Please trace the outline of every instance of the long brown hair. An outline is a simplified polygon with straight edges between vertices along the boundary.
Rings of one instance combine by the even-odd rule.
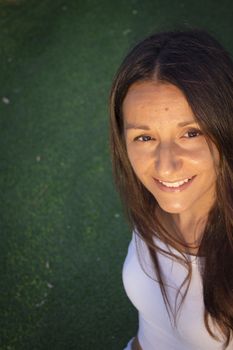
[[[155,215],[155,211],[158,206],[156,200],[137,178],[128,159],[124,137],[122,104],[130,86],[139,81],[158,81],[170,83],[178,87],[184,94],[194,113],[195,117],[206,137],[214,143],[219,151],[220,159],[217,171],[216,196],[215,204],[210,211],[203,235],[199,247],[198,255],[204,256],[204,264],[200,267],[203,283],[203,296],[205,308],[204,318],[206,327],[211,336],[220,340],[210,327],[210,319],[219,327],[224,339],[226,348],[229,343],[233,332],[233,63],[229,55],[213,37],[204,31],[196,30],[166,32],[152,35],[135,46],[127,56],[120,67],[113,84],[110,104],[111,112],[110,127],[113,167],[116,183],[128,213],[131,224],[146,243],[151,254],[157,276],[168,312],[171,308],[167,295],[161,267],[156,253],[160,250],[152,239],[156,236],[168,244],[180,250],[180,256],[168,253],[185,265],[188,271],[186,280],[187,286],[186,293],[190,282],[192,271],[190,262],[186,258],[181,249],[177,248],[177,243],[182,244],[187,250],[187,245],[178,237],[164,229],[160,221]]]

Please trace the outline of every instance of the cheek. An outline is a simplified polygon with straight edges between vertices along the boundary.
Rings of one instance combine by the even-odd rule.
[[[136,174],[141,174],[145,172],[149,167],[153,166],[154,160],[152,153],[147,150],[143,149],[143,151],[141,147],[128,147],[127,150],[128,158],[130,162],[132,167],[134,170]]]
[[[137,178],[139,178],[140,181],[142,177],[143,170],[141,166],[142,163],[144,163],[142,159],[138,154],[134,152],[130,152],[129,148],[128,150],[127,148],[127,153],[129,161],[134,172]]]
[[[139,153],[135,152],[134,148],[127,144],[126,147],[128,157],[129,161],[133,168],[134,168],[135,164],[139,163],[140,157]]]
[[[141,169],[140,164],[142,163],[142,159],[138,156],[133,153],[128,152],[128,158],[131,165],[133,169],[136,174],[140,173],[140,167]]]
[[[211,142],[202,137],[201,139],[197,139],[197,141],[192,149],[188,150],[189,152],[188,156],[191,162],[192,161],[197,167],[210,168],[208,167],[218,166],[219,162],[219,153],[215,145]]]
[[[209,170],[213,170],[214,173],[215,171],[215,167],[216,167],[218,163],[218,159],[217,155],[211,153],[209,149],[210,148],[204,147],[200,149],[189,153],[187,158],[186,159],[193,167],[197,169],[197,172],[200,172]]]

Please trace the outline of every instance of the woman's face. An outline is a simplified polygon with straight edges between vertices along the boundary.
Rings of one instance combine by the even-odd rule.
[[[167,212],[180,214],[185,212],[192,215],[199,215],[207,213],[215,200],[215,188],[216,178],[215,165],[218,158],[217,148],[212,144],[211,151],[204,136],[194,118],[193,113],[182,92],[174,85],[147,81],[133,84],[130,88],[123,103],[124,129],[128,156],[131,164],[137,176],[144,185],[153,195],[162,209]]]

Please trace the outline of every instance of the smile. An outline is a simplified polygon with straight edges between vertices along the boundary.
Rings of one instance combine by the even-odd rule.
[[[162,190],[166,192],[177,192],[185,189],[188,187],[189,187],[193,180],[196,176],[193,176],[193,177],[173,182],[169,182],[163,181],[156,179],[154,179],[158,187]]]
[[[175,182],[165,182],[158,180],[159,182],[168,187],[178,187],[191,180],[192,179],[188,178],[187,179]]]

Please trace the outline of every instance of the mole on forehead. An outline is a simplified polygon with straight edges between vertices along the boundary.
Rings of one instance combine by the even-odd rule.
[[[165,111],[168,111],[169,109],[169,107],[165,107]]]

